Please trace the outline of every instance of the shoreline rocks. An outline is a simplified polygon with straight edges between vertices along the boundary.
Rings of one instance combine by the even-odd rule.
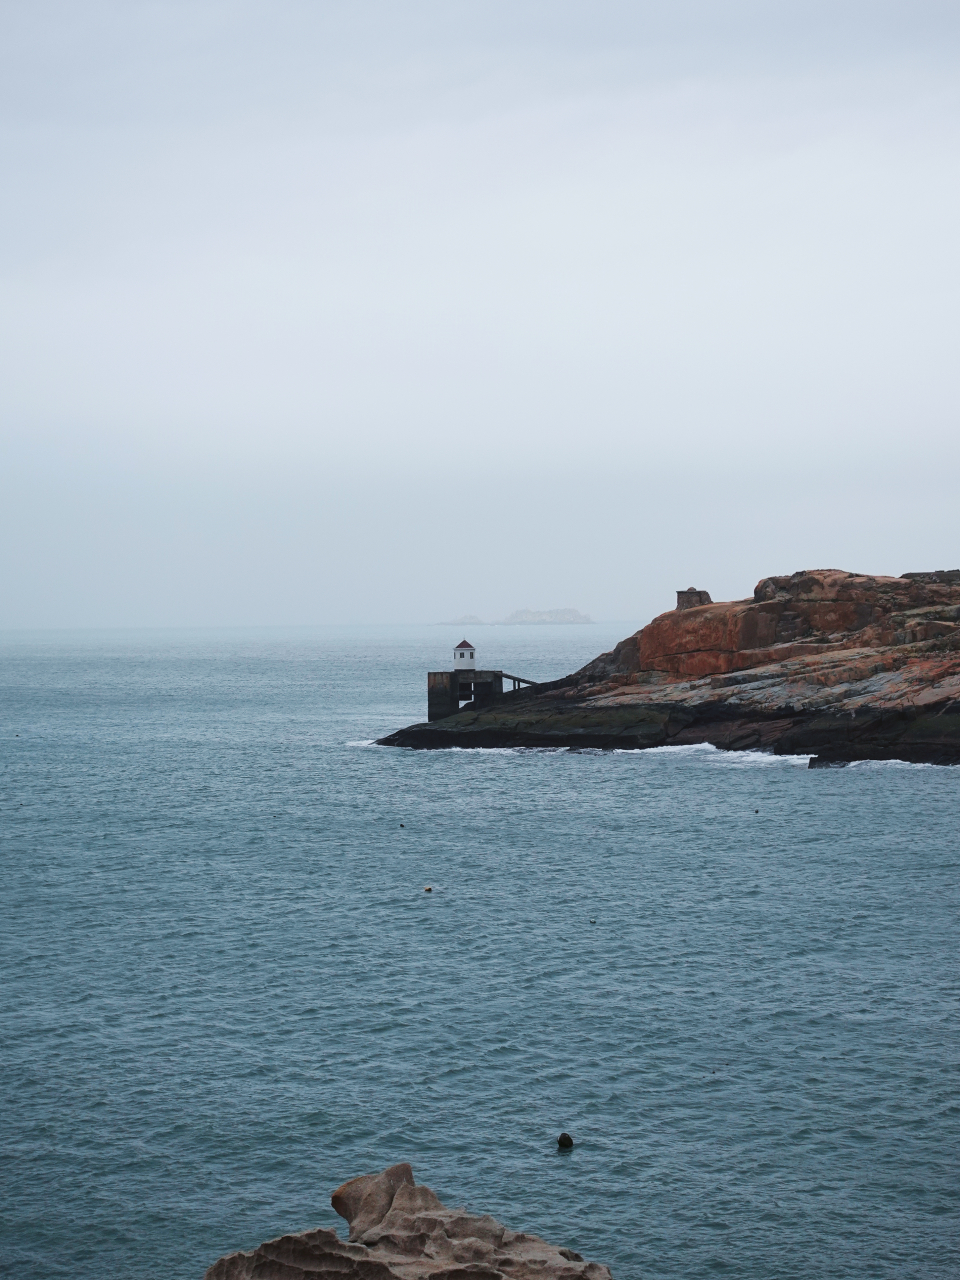
[[[818,757],[818,765],[866,759],[897,759],[921,763],[960,764],[960,570],[914,573],[898,578],[854,574],[839,570],[814,570],[760,580],[751,598],[731,602],[694,604],[688,598],[569,677],[501,697],[481,711],[467,707],[446,719],[403,729],[380,740],[381,744],[419,748],[528,746],[631,749],[704,743],[731,750],[751,749]]]
[[[535,1235],[509,1230],[489,1215],[474,1215],[461,1208],[447,1209],[429,1187],[416,1184],[410,1164],[400,1163],[376,1174],[353,1178],[334,1191],[330,1203],[350,1225],[349,1239],[343,1242],[335,1232],[319,1229],[280,1237],[249,1252],[238,1252],[222,1257],[205,1272],[204,1280],[310,1280],[314,1277],[337,1277],[341,1280],[485,1280],[613,1280],[607,1266],[587,1261],[571,1249],[554,1247]]]

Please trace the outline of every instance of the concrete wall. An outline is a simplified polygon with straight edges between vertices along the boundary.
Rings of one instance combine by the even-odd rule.
[[[677,604],[675,608],[679,611],[713,603],[708,591],[689,588],[688,590],[677,590]]]
[[[472,699],[477,706],[489,705],[503,693],[503,675],[501,671],[468,670],[464,669],[450,672],[428,672],[428,721],[438,720],[457,713],[460,708],[461,699]]]

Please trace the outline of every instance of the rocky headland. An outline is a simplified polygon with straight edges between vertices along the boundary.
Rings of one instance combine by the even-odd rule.
[[[416,1185],[410,1164],[400,1163],[377,1174],[355,1178],[342,1185],[331,1197],[332,1206],[350,1225],[349,1240],[341,1240],[335,1232],[321,1229],[279,1237],[249,1252],[237,1252],[221,1258],[206,1271],[204,1280],[309,1280],[316,1276],[347,1280],[529,1280],[612,1280],[608,1267],[585,1260],[573,1250],[554,1247],[536,1236],[509,1230],[489,1215],[476,1216],[463,1209],[448,1209],[427,1186]]]
[[[861,759],[892,759],[935,764],[960,764],[960,570],[910,573],[898,577],[872,576],[837,570],[813,570],[760,580],[751,598],[718,604],[694,587],[678,593],[678,605],[570,676],[499,696],[492,705],[475,709],[472,703],[447,719],[411,726],[380,740],[382,744],[418,748],[523,746],[638,749],[705,742],[725,749],[811,755],[811,766],[838,765]]]

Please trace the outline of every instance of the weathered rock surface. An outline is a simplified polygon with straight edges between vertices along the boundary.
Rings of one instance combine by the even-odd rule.
[[[468,707],[443,721],[413,726],[382,739],[383,744],[416,747],[519,745],[630,748],[707,743],[729,749],[763,749],[779,753],[817,755],[822,762],[872,758],[960,764],[960,570],[877,577],[836,570],[816,570],[762,579],[750,600],[692,605],[686,600],[569,677],[505,696],[481,712]]]
[[[278,1238],[250,1251],[225,1255],[206,1271],[204,1280],[309,1280],[313,1277],[337,1277],[341,1280],[496,1280],[612,1280],[607,1266],[585,1261],[572,1250],[553,1247],[536,1236],[509,1230],[490,1216],[445,1207],[428,1187],[416,1185],[410,1165],[402,1162],[376,1174],[355,1178],[342,1185],[331,1198],[334,1209],[350,1223],[349,1241],[342,1241],[335,1232],[319,1229]]]

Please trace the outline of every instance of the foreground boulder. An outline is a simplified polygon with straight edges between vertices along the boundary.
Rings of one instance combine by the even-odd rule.
[[[448,718],[403,729],[380,741],[385,745],[431,748],[525,746],[637,748],[708,743],[727,749],[752,749],[817,756],[821,764],[865,759],[894,759],[937,764],[960,764],[960,570],[885,577],[826,569],[762,579],[749,599],[713,603],[708,592],[691,589],[678,593],[678,605],[569,677],[499,697],[493,706],[474,709],[472,704]]]
[[[416,1185],[410,1165],[402,1162],[376,1174],[355,1178],[342,1185],[331,1197],[332,1206],[350,1225],[349,1241],[342,1241],[335,1232],[319,1229],[277,1238],[250,1252],[239,1252],[223,1257],[207,1270],[204,1280],[310,1280],[314,1277],[337,1277],[341,1280],[390,1280],[391,1276],[412,1280],[574,1280],[612,1280],[608,1267],[587,1261],[572,1250],[554,1247],[536,1236],[509,1230],[490,1216],[445,1207],[429,1187]]]

